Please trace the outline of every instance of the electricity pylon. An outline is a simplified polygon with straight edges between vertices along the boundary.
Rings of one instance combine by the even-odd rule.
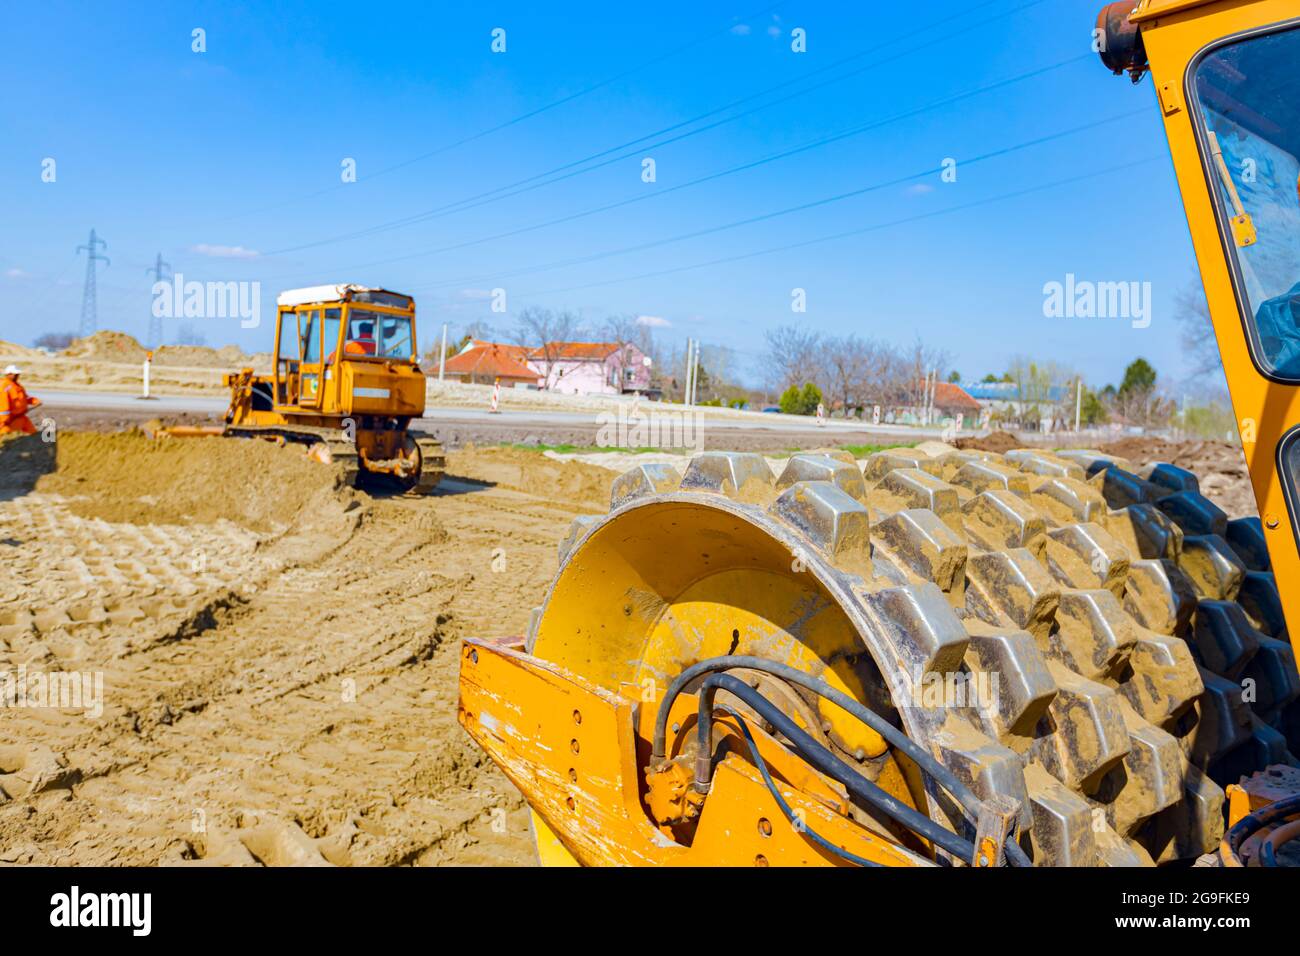
[[[76,247],[78,253],[84,249],[88,253],[87,266],[81,314],[80,335],[83,339],[97,332],[96,265],[96,261],[105,261],[106,267],[111,264],[109,258],[98,253],[97,246],[106,248],[106,242],[96,236],[95,231],[92,227],[88,244]]]
[[[148,337],[146,347],[153,351],[163,345],[163,333],[162,318],[154,313],[151,307]],[[156,262],[154,266],[146,269],[146,274],[153,274],[156,282],[163,282],[166,278],[170,278],[170,265],[161,259],[161,253],[157,253]]]

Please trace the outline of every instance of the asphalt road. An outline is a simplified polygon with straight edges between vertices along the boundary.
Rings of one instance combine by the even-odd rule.
[[[451,448],[469,443],[484,444],[512,443],[594,445],[601,425],[596,412],[573,412],[547,409],[527,410],[505,409],[497,413],[467,407],[438,407],[428,409],[415,428],[435,435]],[[938,430],[899,426],[866,426],[853,422],[829,419],[823,426],[792,420],[786,416],[773,415],[760,417],[703,419],[699,430],[705,449],[776,450],[824,445],[890,444],[940,437]],[[223,398],[212,396],[164,396],[146,401],[129,394],[109,392],[33,390],[45,404],[32,414],[51,418],[63,428],[113,430],[139,425],[153,419],[186,424],[218,423],[227,403]],[[642,404],[642,411],[656,410],[654,405]]]

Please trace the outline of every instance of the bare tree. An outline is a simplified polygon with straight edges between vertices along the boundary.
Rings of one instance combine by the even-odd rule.
[[[553,386],[552,373],[557,362],[561,357],[563,345],[574,340],[583,334],[581,319],[576,313],[568,310],[555,311],[537,306],[530,306],[521,310],[517,316],[514,337],[516,343],[531,350],[533,359],[541,369],[545,389]]]
[[[822,342],[818,333],[795,325],[785,325],[765,333],[767,348],[765,356],[766,373],[770,384],[778,391],[824,377],[822,359]]]
[[[1194,277],[1175,297],[1175,317],[1181,327],[1181,344],[1192,366],[1193,373],[1197,375],[1224,375],[1219,349],[1200,279]]]
[[[826,344],[824,361],[825,369],[825,383],[832,409],[838,404],[846,418],[862,409],[867,402],[867,394],[871,389],[873,373],[878,366],[878,357],[884,346],[861,338],[854,333],[830,340]]]
[[[950,361],[947,351],[924,343],[918,335],[912,347],[909,351],[907,360],[910,367],[910,380],[905,387],[908,394],[906,404],[916,407],[921,407],[927,404],[928,377],[933,373],[937,375],[943,373]]]
[[[650,357],[653,369],[658,365],[658,358],[655,354],[655,344],[652,330],[638,321],[637,317],[629,314],[622,314],[608,317],[602,325],[600,332],[606,342],[613,344],[617,347],[616,367],[621,381],[632,359],[628,346],[633,346],[645,356]]]

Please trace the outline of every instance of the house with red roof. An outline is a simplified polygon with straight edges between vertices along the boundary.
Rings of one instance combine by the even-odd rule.
[[[445,363],[445,374],[447,378],[467,383],[492,384],[499,380],[506,387],[522,386],[536,388],[541,386],[540,374],[529,364],[528,357],[529,349],[519,346],[472,339],[458,354],[448,357]]]
[[[983,411],[982,405],[958,384],[940,381],[933,383],[933,402],[929,417],[929,422],[936,423],[951,419],[961,428],[977,428]],[[924,394],[926,383],[918,380],[915,384],[915,393],[897,409],[894,420],[922,421],[927,415],[925,404],[915,405],[909,403]]]
[[[538,348],[471,339],[459,353],[448,358],[444,366],[447,378],[470,383],[491,384],[498,380],[506,387],[544,388],[566,394],[611,394],[638,393],[654,397],[657,391],[651,388],[651,361],[636,345],[612,343],[552,342]]]

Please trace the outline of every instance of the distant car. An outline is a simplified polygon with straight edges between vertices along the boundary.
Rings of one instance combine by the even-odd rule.
[[[780,413],[780,408],[776,406],[767,406],[762,409],[762,413]]]

